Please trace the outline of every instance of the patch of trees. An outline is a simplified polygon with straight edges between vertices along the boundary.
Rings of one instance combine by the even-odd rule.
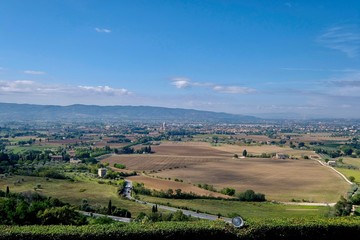
[[[230,196],[234,196],[236,191],[235,190],[235,189],[227,187],[227,188],[222,189],[220,192],[220,193]]]
[[[81,205],[79,206],[79,210],[89,212],[107,215],[111,215],[121,217],[131,218],[131,211],[130,213],[127,209],[123,209],[111,204],[113,203],[111,201],[110,199],[107,207],[99,205],[100,204],[91,205],[88,201],[87,199],[83,199]]]
[[[116,163],[115,162],[114,167],[120,169],[125,169],[126,167],[124,164]]]
[[[40,177],[44,177],[58,179],[67,179],[67,177],[61,172],[57,169],[53,167],[41,167],[34,171],[31,175]]]
[[[238,194],[238,198],[240,201],[244,201],[259,202],[266,201],[265,196],[265,194],[260,193],[256,193],[252,190],[247,190],[244,192],[242,192]]]
[[[135,154],[133,153],[140,154],[146,153],[149,154],[154,153],[150,145],[148,146],[146,146],[141,148],[137,150],[136,150],[133,148],[129,146],[124,146],[126,147],[121,148],[116,152],[119,154]]]
[[[40,162],[39,161],[43,162],[50,161],[51,159],[50,155],[54,153],[53,152],[49,150],[40,151],[38,150],[29,150],[22,152],[18,153],[8,152],[0,152],[0,173],[12,172],[16,172],[16,169],[20,168],[19,167],[19,165],[23,165],[24,163],[28,165],[36,161]]]
[[[198,187],[209,191],[216,192],[218,191],[213,187],[215,186],[208,184],[204,183],[206,184],[199,184],[197,185]]]
[[[56,224],[67,225],[82,225],[87,223],[86,218],[77,212],[70,205],[66,204],[55,198],[48,198],[36,193],[26,192],[21,194],[13,193],[5,193],[0,190],[0,223],[8,225],[31,225],[35,224],[40,225],[52,225]]]
[[[347,216],[351,214],[352,206],[353,205],[360,205],[360,194],[359,192],[355,194],[348,198],[341,196],[339,201],[335,204],[335,216]]]
[[[138,174],[134,171],[129,173],[121,172],[117,172],[110,170],[108,170],[104,178],[109,179],[118,179],[126,177],[133,176],[137,175]]]

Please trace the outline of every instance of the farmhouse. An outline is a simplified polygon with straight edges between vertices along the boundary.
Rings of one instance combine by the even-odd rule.
[[[336,161],[332,160],[330,161],[329,161],[326,163],[330,166],[335,167],[336,165]]]
[[[282,153],[276,153],[276,158],[279,159],[285,159],[289,158],[289,155]]]
[[[106,173],[107,173],[107,169],[105,168],[99,168],[98,171],[98,176],[101,177],[105,177]]]

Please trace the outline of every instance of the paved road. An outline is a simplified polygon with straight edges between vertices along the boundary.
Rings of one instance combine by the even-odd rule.
[[[162,205],[155,204],[148,202],[137,200],[131,197],[132,183],[130,180],[126,180],[125,193],[125,195],[128,199],[133,200],[138,203],[148,205],[152,207],[153,206],[157,205],[157,208],[173,212],[179,211],[179,210],[183,212],[185,215],[197,218],[209,220],[218,220],[219,218],[218,216],[209,214],[202,213],[198,213],[194,211],[186,210],[181,209]],[[230,218],[220,217],[220,219],[226,222],[231,223],[231,219]]]

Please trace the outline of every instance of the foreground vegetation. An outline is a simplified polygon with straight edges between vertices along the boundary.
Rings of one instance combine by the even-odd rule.
[[[284,239],[282,240],[313,239],[320,240],[325,239],[352,238],[360,233],[360,218],[336,218],[324,219],[310,218],[301,219],[276,219],[256,220],[248,219],[244,228],[236,229],[229,225],[221,221],[175,222],[162,222],[147,224],[133,223],[127,224],[117,223],[109,225],[97,225],[74,227],[76,226],[0,226],[0,239],[12,240],[19,239],[39,240],[56,239],[61,240],[76,239],[80,240],[94,239],[98,240],[119,239],[145,239],[149,240],[162,239],[171,239],[175,240],[179,239],[226,239],[251,240]]]

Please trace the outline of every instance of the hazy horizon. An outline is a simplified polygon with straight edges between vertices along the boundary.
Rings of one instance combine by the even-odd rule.
[[[233,0],[191,1],[114,1],[110,2],[96,1],[48,1],[42,0],[32,1],[6,0],[0,2],[0,102],[60,105],[80,104],[106,106],[115,105],[152,106],[204,110],[262,117],[267,116],[292,116],[298,118],[360,118],[360,29],[359,20],[360,2],[351,0],[346,2],[340,1],[237,1]]]

